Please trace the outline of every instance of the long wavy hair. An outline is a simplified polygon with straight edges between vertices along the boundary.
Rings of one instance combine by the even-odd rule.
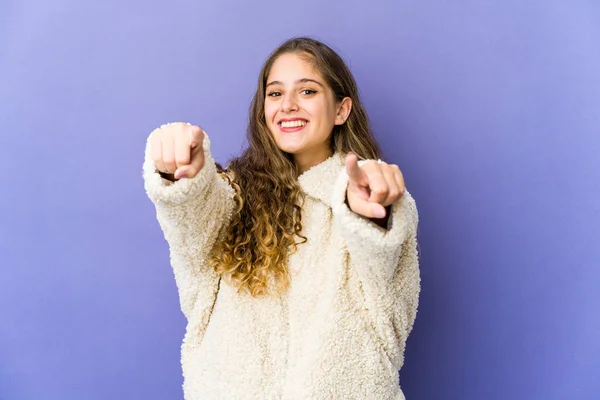
[[[298,171],[292,155],[279,149],[267,125],[264,110],[267,78],[276,59],[283,54],[294,53],[306,58],[322,76],[333,92],[338,101],[349,96],[352,100],[352,109],[345,123],[334,127],[332,131],[330,141],[333,151],[345,154],[352,151],[361,159],[376,159],[380,157],[380,150],[371,132],[367,114],[360,100],[357,85],[349,69],[338,54],[322,42],[309,38],[302,37],[288,40],[273,51],[264,64],[260,73],[256,90],[250,108],[247,135],[248,146],[241,156],[232,160],[226,171],[219,167],[219,171],[236,190],[235,200],[237,205],[230,222],[222,237],[214,247],[211,257],[211,264],[222,277],[240,291],[247,291],[251,296],[278,295],[288,290],[290,279],[287,266],[288,257],[296,251],[299,244],[305,243],[308,239],[302,235],[302,206],[305,197],[298,183]]]

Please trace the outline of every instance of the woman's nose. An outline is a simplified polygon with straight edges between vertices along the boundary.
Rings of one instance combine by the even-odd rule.
[[[297,111],[298,109],[297,101],[296,97],[292,92],[291,94],[287,94],[283,96],[283,99],[281,103],[281,110],[282,112],[286,112]]]

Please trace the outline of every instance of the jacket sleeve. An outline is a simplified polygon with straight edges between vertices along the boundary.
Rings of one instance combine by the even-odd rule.
[[[229,222],[234,205],[234,189],[217,173],[215,163],[210,152],[210,141],[207,135],[202,143],[205,156],[205,165],[195,177],[190,179],[184,178],[175,182],[171,182],[162,178],[157,171],[150,155],[150,136],[147,141],[143,169],[144,186],[148,196],[155,206],[157,219],[169,246],[171,265],[173,269],[179,295],[181,310],[189,321],[193,313],[200,313],[197,317],[207,321],[212,310],[220,279],[208,263],[211,251],[221,231]]]
[[[392,205],[387,230],[377,225],[366,218],[352,212],[345,203],[348,176],[343,168],[335,184],[332,199],[332,209],[335,222],[339,227],[348,252],[350,265],[356,272],[359,278],[367,309],[373,326],[379,337],[384,342],[390,359],[400,364],[406,340],[411,330],[416,316],[420,286],[420,277],[417,241],[418,213],[414,199],[408,191]]]

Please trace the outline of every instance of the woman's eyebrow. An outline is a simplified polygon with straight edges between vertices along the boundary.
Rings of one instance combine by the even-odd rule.
[[[300,83],[308,83],[310,82],[315,83],[322,87],[324,87],[324,85],[320,82],[316,80],[308,78],[304,78],[297,80],[293,83],[297,84]],[[273,81],[269,83],[265,86],[268,87],[274,85],[283,85],[283,82],[279,81]]]

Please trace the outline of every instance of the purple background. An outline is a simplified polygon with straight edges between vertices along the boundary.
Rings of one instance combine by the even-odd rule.
[[[250,101],[261,64],[276,44],[295,35],[311,35],[328,42],[346,58],[355,75],[387,160],[399,164],[420,209],[423,289],[417,323],[409,341],[401,382],[408,399],[474,400],[505,399],[600,399],[600,73],[600,4],[596,1],[313,1],[188,1],[153,2],[1,1],[0,6],[0,162],[2,189],[0,200],[0,399],[181,399],[179,349],[185,325],[168,259],[168,250],[140,178],[143,150],[148,133],[163,122],[182,120],[198,123],[211,135],[215,157],[222,162],[241,150]]]

